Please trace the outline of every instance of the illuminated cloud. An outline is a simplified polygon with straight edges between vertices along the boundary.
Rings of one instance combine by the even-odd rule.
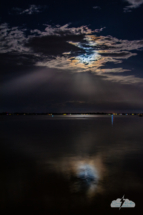
[[[0,26],[1,45],[0,49],[1,57],[1,62],[2,64],[8,60],[10,64],[23,65],[32,65],[51,68],[66,70],[72,72],[85,72],[90,71],[100,76],[104,79],[116,82],[129,83],[141,83],[143,82],[142,78],[136,77],[132,75],[123,76],[123,72],[130,71],[121,67],[121,66],[117,68],[117,64],[121,64],[125,60],[136,55],[135,51],[140,51],[143,47],[143,40],[131,40],[133,41],[119,39],[111,36],[97,36],[94,34],[100,32],[104,29],[98,29],[92,30],[86,26],[76,27],[70,27],[68,24],[61,26],[58,25],[53,27],[48,24],[43,32],[37,29],[31,30],[31,34],[26,37],[25,32],[26,34],[27,29],[22,29],[15,27],[11,28],[5,23]],[[107,63],[111,63],[113,64],[112,68],[106,67]]]
[[[124,84],[134,84],[141,83],[143,86],[143,78],[139,78],[134,76],[135,75],[126,75],[128,76],[120,75],[114,75],[108,74],[104,75],[106,74],[102,74],[100,75],[104,77],[103,80],[107,80],[115,82],[123,83]]]
[[[10,28],[7,23],[3,23],[0,27],[1,44],[0,48],[1,58],[4,58],[4,54],[8,54],[9,52],[9,57],[7,58],[10,58],[10,54],[13,61],[13,64],[16,60],[17,63],[17,56],[19,60],[19,65],[23,59],[32,59],[32,64],[34,61],[34,57],[36,63],[38,57],[43,63],[48,56],[48,60],[51,59],[55,58],[57,56],[66,55],[72,51],[72,56],[74,52],[74,56],[78,54],[85,53],[85,51],[81,48],[76,47],[76,46],[69,43],[67,41],[81,42],[84,38],[84,35],[102,31],[104,29],[98,29],[92,30],[87,27],[88,26],[82,26],[77,28],[71,27],[73,28],[68,28],[69,24],[62,26],[58,26],[54,27],[50,26],[46,26],[45,30],[43,32],[38,30],[33,30],[30,35],[26,37],[25,33],[26,33],[27,29],[20,29],[18,26]],[[39,45],[37,47],[37,43],[38,41]],[[15,61],[14,60],[14,55],[15,57]],[[39,34],[38,36],[36,35]]]
[[[123,0],[129,3],[130,5],[125,7],[124,10],[124,12],[131,12],[131,8],[132,9],[140,7],[143,3],[143,0]]]
[[[62,26],[57,25],[53,27],[54,26],[49,25],[45,25],[46,27],[44,31],[41,31],[37,29],[31,30],[31,33],[35,34],[36,33],[40,36],[57,35],[57,36],[74,35],[79,35],[88,34],[97,33],[101,32],[104,28],[103,28],[92,30],[85,25],[78,27],[70,27],[69,28],[70,24],[66,24]]]
[[[87,35],[82,39],[77,42],[68,41],[68,43],[80,49],[80,53],[76,52],[72,53],[72,52],[63,53],[63,56],[57,56],[56,58],[48,60],[48,58],[43,61],[35,63],[38,66],[46,66],[50,68],[56,68],[63,69],[76,72],[85,72],[89,70],[102,77],[103,79],[115,82],[121,82],[125,84],[143,83],[143,79],[132,75],[125,76],[121,74],[124,72],[128,72],[131,70],[123,69],[122,67],[114,68],[107,68],[103,69],[102,67],[107,65],[105,64],[109,62],[116,64],[122,63],[122,61],[127,59],[138,54],[130,52],[133,50],[139,50],[143,47],[142,40],[131,41],[125,40],[120,40],[111,36],[100,36],[98,37],[94,35]]]

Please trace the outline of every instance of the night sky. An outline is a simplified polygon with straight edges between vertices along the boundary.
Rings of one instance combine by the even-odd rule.
[[[36,112],[40,113],[45,112],[70,112],[74,113],[93,112],[143,112],[143,9],[143,0],[75,0],[71,1],[63,0],[58,1],[34,0],[25,0],[21,1],[15,0],[6,0],[1,4],[0,11],[0,96],[1,103],[0,108],[0,112]]]

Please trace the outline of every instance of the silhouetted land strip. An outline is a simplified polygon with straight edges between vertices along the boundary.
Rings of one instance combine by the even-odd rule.
[[[58,116],[67,116],[74,115],[72,116],[79,115],[137,115],[141,117],[143,116],[143,113],[106,113],[102,112],[90,113],[27,113],[19,112],[11,113],[7,112],[4,112],[0,113],[0,115],[44,115],[55,116],[53,115]]]

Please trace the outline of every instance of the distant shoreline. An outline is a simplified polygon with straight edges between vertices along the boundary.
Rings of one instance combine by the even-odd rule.
[[[135,116],[133,115],[143,116],[143,113],[102,113],[104,112],[98,113],[100,112],[94,113],[23,113],[15,112],[17,113],[2,112],[4,113],[0,113],[0,115],[14,116],[21,115],[27,116],[36,115],[41,115],[56,116],[78,116],[76,115],[84,116],[99,115],[114,115],[114,116],[118,115],[119,116],[124,115]]]

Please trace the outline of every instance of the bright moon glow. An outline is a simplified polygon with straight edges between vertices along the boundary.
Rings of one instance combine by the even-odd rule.
[[[73,59],[72,57],[71,59],[72,63],[73,63],[77,66],[79,63],[81,67],[90,67],[95,66],[96,62],[96,61],[100,59],[101,55],[98,54],[97,50],[94,50],[94,46],[95,48],[96,46],[97,45],[95,41],[94,42],[92,37],[91,39],[89,36],[84,39],[89,42],[87,43],[85,43],[81,44],[83,43],[68,41],[68,43],[69,43],[80,48],[86,52],[83,54],[78,55],[78,56]]]
[[[92,62],[97,60],[99,56],[97,52],[92,53],[94,54],[86,55],[88,54],[81,55],[75,58],[78,60],[79,60],[79,62],[84,64],[87,65],[92,63]]]

